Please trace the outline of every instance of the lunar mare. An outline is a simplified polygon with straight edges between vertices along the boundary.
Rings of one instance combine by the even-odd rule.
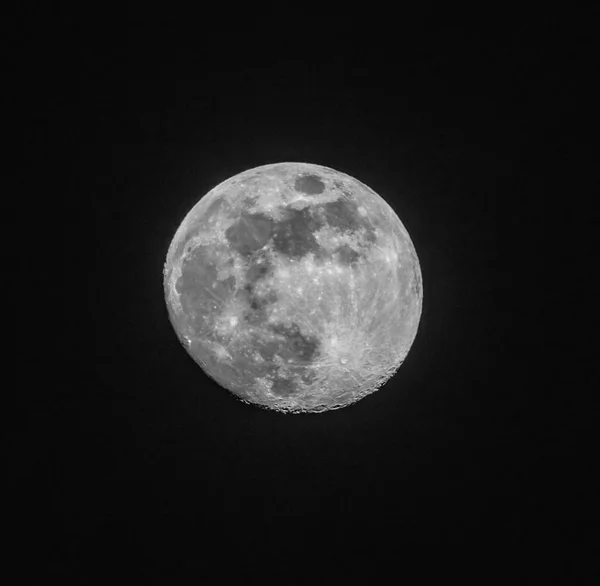
[[[243,401],[285,412],[317,412],[344,407],[377,390],[396,372],[408,353],[416,335],[422,308],[421,270],[411,238],[393,209],[371,189],[348,175],[323,166],[305,163],[278,163],[247,170],[217,185],[190,210],[172,240],[164,267],[165,296],[171,322],[187,351],[208,375]]]

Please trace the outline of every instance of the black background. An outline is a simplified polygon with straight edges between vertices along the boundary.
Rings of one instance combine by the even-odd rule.
[[[547,290],[548,242],[541,237],[548,203],[560,192],[555,169],[580,152],[571,125],[581,54],[587,53],[585,34],[575,35],[560,15],[441,14],[418,17],[377,10],[266,7],[242,14],[233,6],[177,14],[165,8],[121,13],[30,12],[23,17],[23,43],[14,60],[25,59],[23,101],[30,122],[22,129],[27,162],[24,184],[51,197],[50,215],[62,240],[44,293],[56,300],[56,319],[45,324],[45,349],[52,358],[51,376],[25,394],[23,418],[10,437],[10,480],[18,495],[20,522],[14,541],[28,558],[21,570],[74,583],[168,583],[182,580],[305,583],[359,579],[377,583],[403,579],[420,559],[419,572],[462,577],[473,572],[483,584],[506,575],[529,581],[544,573],[585,576],[587,512],[577,507],[582,487],[574,442],[585,421],[571,395],[555,390],[545,349],[552,329],[541,314],[540,294]],[[163,296],[162,268],[170,241],[187,211],[213,186],[242,170],[278,161],[308,161],[338,169],[366,183],[393,206],[412,237],[423,271],[424,309],[417,337],[405,364],[384,388],[347,409],[318,415],[284,415],[243,404],[204,375],[180,345],[169,322]]]

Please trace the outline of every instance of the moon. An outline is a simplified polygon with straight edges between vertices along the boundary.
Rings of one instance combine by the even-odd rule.
[[[422,310],[422,279],[419,261],[409,234],[391,206],[366,185],[346,174],[318,164],[284,162],[249,169],[223,181],[198,201],[182,221],[170,244],[163,272],[166,305],[173,328],[188,353],[206,374],[242,401],[281,412],[316,413],[348,406],[379,389],[402,365],[415,339]]]

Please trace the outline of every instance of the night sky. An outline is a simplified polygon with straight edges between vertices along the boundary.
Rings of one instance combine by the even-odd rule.
[[[28,12],[23,37],[28,89],[22,98],[29,117],[22,134],[28,159],[24,184],[51,197],[62,245],[53,249],[57,270],[46,286],[59,314],[43,325],[56,379],[25,394],[23,417],[11,435],[9,465],[23,520],[13,540],[28,554],[22,569],[75,584],[219,584],[241,579],[251,583],[313,584],[360,580],[376,585],[401,581],[424,552],[419,572],[459,576],[472,572],[483,585],[505,574],[529,582],[542,569],[575,577],[588,545],[581,528],[587,522],[565,480],[577,477],[573,444],[564,438],[583,424],[573,397],[555,390],[548,379],[547,326],[540,307],[540,293],[548,290],[548,246],[542,238],[547,204],[559,191],[553,172],[560,159],[574,156],[576,145],[569,131],[579,46],[566,38],[559,15],[524,17],[488,13],[421,18],[343,12],[342,16],[273,7],[231,19],[225,14],[214,8],[189,15],[160,10],[112,14]],[[162,270],[170,241],[188,210],[215,185],[248,168],[281,161],[312,162],[337,169],[366,183],[393,207],[413,239],[423,274],[424,306],[418,334],[404,365],[384,387],[351,407],[319,415],[285,415],[244,404],[209,379],[185,352],[170,324],[163,296]]]

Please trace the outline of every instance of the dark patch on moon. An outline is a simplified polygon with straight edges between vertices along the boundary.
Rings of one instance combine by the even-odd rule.
[[[273,233],[273,220],[261,214],[256,214],[242,213],[239,219],[225,231],[225,236],[231,247],[243,256],[248,256],[264,247],[269,241]]]
[[[317,215],[328,225],[343,232],[356,233],[363,229],[365,230],[365,239],[369,242],[374,242],[376,239],[375,230],[369,219],[362,216],[358,211],[358,204],[352,199],[339,199],[319,206],[316,210]]]
[[[278,298],[275,290],[269,290],[267,294],[262,295],[257,293],[257,284],[265,278],[272,270],[272,265],[262,264],[254,264],[246,271],[246,283],[243,288],[247,295],[246,300],[246,304],[249,309],[247,316],[247,321],[252,322],[259,322],[263,319],[267,319],[265,311],[268,306],[277,302]]]
[[[326,225],[343,232],[355,234],[363,231],[366,242],[376,241],[375,229],[370,221],[359,214],[356,202],[348,198],[326,203],[315,208],[306,207],[302,209],[284,208],[281,220],[275,221],[262,213],[241,212],[239,219],[224,232],[231,248],[247,258],[251,257],[272,241],[273,251],[292,259],[300,259],[311,253],[318,259],[326,258],[327,254],[315,238],[314,233]],[[341,262],[350,264],[356,259],[353,251],[348,247],[340,250]]]
[[[320,210],[326,221],[329,226],[342,230],[355,231],[360,227],[359,216],[355,205],[353,205],[351,201],[336,200],[323,205]]]
[[[278,298],[276,292],[271,289],[266,295],[257,293],[257,285],[272,273],[274,269],[273,265],[268,259],[266,255],[258,253],[249,259],[249,265],[244,274],[244,286],[238,291],[237,296],[245,309],[244,315],[244,319],[248,324],[259,325],[266,319],[266,308],[271,305],[277,302]]]
[[[299,192],[309,195],[320,195],[325,189],[325,184],[318,176],[311,174],[303,175],[296,178],[294,185],[294,189]]]
[[[319,352],[321,343],[318,338],[303,334],[296,322],[289,325],[281,324],[268,325],[268,329],[278,336],[277,340],[256,340],[256,347],[264,361],[259,367],[263,376],[268,375],[272,382],[271,392],[280,396],[288,396],[294,394],[298,390],[295,377],[300,376],[301,380],[308,384],[313,380],[314,376],[310,372],[310,365]],[[275,361],[275,355],[284,360],[290,374],[282,375]]]
[[[213,216],[216,216],[220,212],[222,207],[227,203],[225,198],[221,195],[221,196],[217,197],[212,201],[204,214],[203,214],[205,219],[209,219]]]
[[[231,297],[235,289],[236,282],[234,276],[223,280],[218,280],[218,268],[210,259],[212,250],[206,246],[198,246],[185,260],[182,265],[182,273],[175,285],[175,289],[180,296],[180,300],[183,311],[193,326],[197,334],[202,333],[210,329],[211,317],[215,312],[215,307],[218,299],[225,300]]]
[[[196,289],[213,282],[217,277],[217,267],[208,259],[207,254],[209,251],[207,246],[198,246],[187,257],[182,264],[182,273],[175,285],[176,290],[181,296],[187,293],[194,294]]]
[[[274,250],[290,258],[299,259],[312,251],[317,256],[322,250],[313,233],[323,225],[323,221],[313,217],[306,208],[301,210],[291,209],[285,209],[283,219],[277,222],[260,213],[242,213],[237,221],[225,231],[225,235],[231,247],[243,256],[248,257],[260,250],[270,242],[272,237]]]
[[[280,343],[278,354],[285,360],[289,360],[295,364],[306,364],[310,363],[316,354],[320,344],[319,339],[313,336],[309,336],[302,334],[298,325],[294,323],[290,325],[278,324],[270,325],[269,328],[276,334],[283,337],[284,341]]]
[[[288,396],[292,395],[297,391],[297,387],[295,381],[291,379],[275,375],[272,379],[272,383],[271,392],[278,396]]]
[[[324,252],[314,236],[314,232],[320,228],[323,224],[322,220],[313,217],[306,207],[300,210],[290,209],[286,210],[285,219],[273,224],[273,246],[274,250],[290,258],[299,259],[311,252],[318,256]]]
[[[334,254],[341,265],[348,266],[354,266],[358,261],[361,256],[358,252],[348,245],[344,244],[334,251]]]
[[[274,291],[269,291],[267,295],[262,296],[257,294],[255,289],[252,284],[248,283],[237,294],[237,298],[241,301],[244,308],[243,316],[243,320],[249,325],[260,327],[264,324],[267,318],[267,308],[278,301],[278,297]]]
[[[317,354],[320,347],[320,340],[316,337],[303,334],[296,322],[290,325],[280,324],[271,324],[267,325],[263,324],[267,329],[276,334],[277,338],[257,341],[257,348],[262,358],[268,363],[273,364],[275,355],[279,356],[284,360],[289,360],[291,365],[297,366],[310,364],[313,359]]]
[[[315,376],[310,367],[312,361],[318,354],[321,342],[316,338],[302,334],[298,325],[294,323],[290,325],[278,324],[266,326],[263,321],[262,327],[268,329],[279,337],[275,339],[266,339],[256,335],[251,345],[260,355],[263,361],[247,365],[257,377],[267,377],[272,382],[271,393],[280,396],[290,396],[298,391],[296,377],[308,384],[314,380]],[[286,373],[280,372],[280,367],[275,360],[275,356],[279,356],[286,364]]]
[[[245,273],[246,282],[254,286],[259,280],[266,278],[264,277],[273,272],[273,266],[271,262],[264,257],[259,257],[252,262]]]

